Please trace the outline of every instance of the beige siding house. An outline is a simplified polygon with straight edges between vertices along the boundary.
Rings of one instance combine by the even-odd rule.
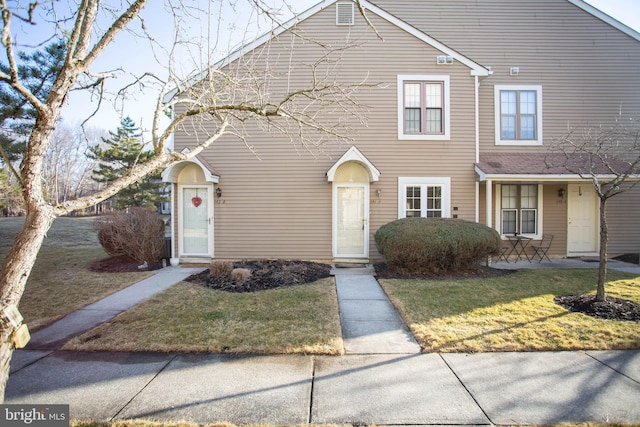
[[[339,51],[339,57],[323,70],[324,75],[348,83],[364,81],[372,84],[359,90],[356,100],[367,108],[365,124],[356,117],[327,116],[328,122],[349,120],[349,140],[328,141],[319,148],[302,147],[295,137],[249,121],[241,124],[244,140],[235,135],[224,135],[194,161],[176,163],[163,172],[165,181],[172,183],[173,255],[185,262],[200,262],[204,259],[284,258],[340,262],[372,262],[380,260],[373,237],[378,227],[397,218],[416,216],[459,218],[488,224],[506,238],[516,232],[535,240],[548,233],[554,236],[550,254],[561,257],[595,255],[598,249],[598,200],[589,181],[562,170],[549,170],[544,161],[551,140],[565,134],[569,125],[586,123],[611,124],[623,109],[623,114],[640,117],[640,35],[580,0],[390,0],[362,1],[369,23],[350,0],[324,1],[303,13],[287,25],[295,34],[279,29],[218,65],[227,71],[255,67],[269,72],[264,84],[272,96],[309,84],[309,66],[324,54],[321,46],[352,46]],[[635,190],[610,200],[610,254],[640,252],[640,192]],[[197,126],[174,132],[174,149],[179,152],[201,138]]]

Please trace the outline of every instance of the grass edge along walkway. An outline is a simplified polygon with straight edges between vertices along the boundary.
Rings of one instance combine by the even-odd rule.
[[[457,280],[426,280],[380,279],[381,284],[425,352],[481,352],[634,349],[640,348],[640,328],[637,322],[596,319],[580,313],[572,313],[554,303],[553,298],[557,295],[572,295],[594,292],[597,274],[597,269],[547,269],[543,270],[522,270],[506,276]],[[640,302],[640,276],[614,271],[608,271],[607,295]]]

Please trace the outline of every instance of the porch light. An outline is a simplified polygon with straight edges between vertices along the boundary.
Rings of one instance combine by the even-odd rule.
[[[220,198],[222,194],[221,188],[219,187],[217,187],[215,191],[217,198]]]
[[[379,200],[381,198],[382,190],[380,189],[376,189],[376,193]]]
[[[565,194],[565,190],[564,188],[560,188],[558,191],[558,197],[562,199],[563,199]]]

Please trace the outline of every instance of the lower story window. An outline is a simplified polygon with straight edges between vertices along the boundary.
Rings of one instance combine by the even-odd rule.
[[[516,185],[518,184],[503,184],[501,187],[501,232],[503,235],[522,234],[538,234],[538,185],[534,184]]]
[[[450,182],[450,178],[411,178],[399,177],[399,187],[398,214],[399,218],[412,217],[426,217],[430,218],[449,217]]]

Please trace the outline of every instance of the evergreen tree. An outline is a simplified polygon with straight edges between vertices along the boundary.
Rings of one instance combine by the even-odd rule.
[[[142,133],[131,118],[125,117],[121,122],[120,126],[115,133],[110,131],[108,139],[102,138],[103,144],[91,147],[88,156],[92,159],[98,161],[98,167],[93,173],[93,180],[100,183],[110,183],[128,174],[136,165],[144,163],[154,156],[153,150],[144,150],[144,144],[142,140]],[[152,207],[167,200],[167,196],[163,189],[167,186],[160,179],[160,169],[125,188],[112,198],[115,208],[120,210],[129,207]]]
[[[20,160],[26,145],[25,141],[32,127],[36,117],[36,111],[24,96],[8,88],[4,85],[0,85],[0,152],[3,156],[0,160],[6,163]],[[64,40],[58,40],[46,46],[43,50],[35,51],[31,53],[19,52],[18,56],[20,61],[18,68],[19,77],[26,88],[40,100],[44,102],[48,95],[52,84],[61,69],[66,53],[66,46]],[[10,70],[7,64],[0,63],[0,72],[9,74]]]

